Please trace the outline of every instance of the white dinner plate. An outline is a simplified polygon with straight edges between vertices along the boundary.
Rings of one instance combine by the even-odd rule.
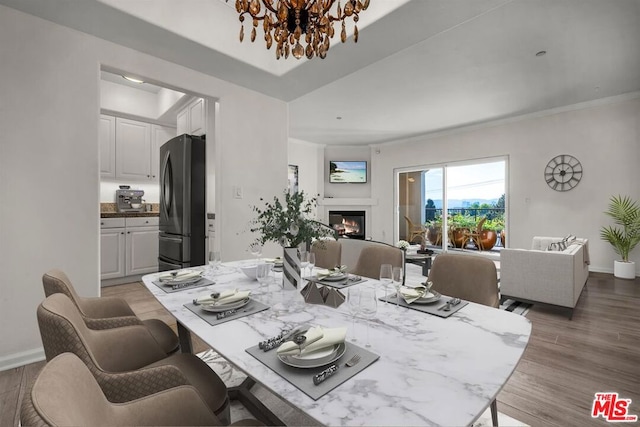
[[[228,304],[217,305],[209,304],[202,304],[201,306],[203,310],[210,312],[217,313],[226,311],[236,309],[243,307],[249,303],[251,299],[247,297],[246,299],[232,303]]]
[[[440,300],[441,296],[437,291],[431,290],[427,296],[425,296],[421,297],[414,301],[413,302],[413,303],[420,304],[427,304],[435,302],[439,300]]]
[[[343,356],[346,350],[346,343],[340,343],[328,349],[322,349],[302,356],[294,355],[278,355],[278,358],[284,363],[290,366],[300,368],[315,368],[323,366],[333,362]]]

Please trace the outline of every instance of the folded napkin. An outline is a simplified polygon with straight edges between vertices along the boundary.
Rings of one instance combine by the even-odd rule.
[[[283,264],[283,260],[281,257],[278,257],[274,258],[267,258],[263,260],[267,263],[272,263],[276,265],[280,265]]]
[[[202,275],[202,272],[197,270],[190,270],[181,270],[174,274],[169,273],[159,276],[159,281],[181,281],[191,279]]]
[[[251,291],[239,291],[236,289],[222,292],[217,298],[213,298],[213,294],[209,294],[198,297],[194,301],[195,304],[212,305],[222,305],[229,304],[247,299],[250,295]]]
[[[415,301],[423,297],[427,297],[435,295],[431,293],[430,294],[429,290],[431,286],[425,286],[421,284],[413,288],[404,286],[399,289],[401,295],[408,304],[410,304]]]
[[[338,266],[333,269],[324,269],[318,270],[316,274],[319,279],[332,276],[337,276],[342,275],[346,271],[347,267],[346,265],[340,265],[342,266]]]
[[[346,327],[334,328],[327,329],[319,327],[312,327],[304,334],[307,338],[303,343],[299,345],[292,341],[286,341],[277,349],[277,353],[281,355],[303,355],[315,352],[340,343],[344,342],[346,335]]]

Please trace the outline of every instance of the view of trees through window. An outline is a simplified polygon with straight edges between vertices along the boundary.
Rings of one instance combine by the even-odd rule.
[[[501,158],[477,162],[435,167],[399,173],[399,238],[405,240],[410,240],[414,243],[423,243],[428,246],[443,246],[445,239],[449,247],[473,250],[492,250],[501,246],[504,242],[506,177],[506,159]],[[421,226],[427,232],[422,237],[415,231]],[[442,235],[443,222],[449,231],[444,239]],[[446,215],[442,214],[446,200]]]

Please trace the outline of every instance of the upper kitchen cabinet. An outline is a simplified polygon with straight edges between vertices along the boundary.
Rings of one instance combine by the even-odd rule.
[[[115,116],[100,115],[99,125],[100,165],[101,176],[104,178],[116,178],[116,152],[115,131],[116,133]]]
[[[204,98],[197,98],[191,102],[184,108],[177,113],[177,135],[187,134],[200,136],[206,134],[206,104]]]
[[[151,125],[147,123],[126,119],[116,118],[116,177],[124,179],[145,180],[151,179]]]

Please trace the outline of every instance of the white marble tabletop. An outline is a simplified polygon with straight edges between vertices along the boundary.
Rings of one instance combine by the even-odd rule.
[[[217,283],[206,288],[196,288],[168,294],[152,283],[157,274],[143,276],[144,283],[160,302],[187,328],[242,371],[313,418],[326,425],[427,425],[460,426],[470,425],[487,408],[510,377],[525,350],[531,331],[530,322],[524,317],[508,312],[471,303],[447,319],[418,311],[380,302],[370,330],[371,350],[381,356],[378,361],[316,401],[307,396],[244,350],[263,340],[278,334],[284,326],[308,323],[325,327],[348,326],[347,340],[353,337],[352,318],[345,303],[336,309],[324,306],[305,304],[299,292],[288,290],[284,292],[274,283],[266,291],[257,282],[246,277],[237,267],[256,261],[240,261],[224,264],[220,273],[205,275]],[[251,290],[255,299],[270,305],[271,309],[212,327],[184,306],[196,297],[214,290],[234,289]],[[366,320],[356,318],[355,329],[357,344],[363,346],[366,340]],[[375,286],[380,297],[385,292],[374,279],[355,286]]]

